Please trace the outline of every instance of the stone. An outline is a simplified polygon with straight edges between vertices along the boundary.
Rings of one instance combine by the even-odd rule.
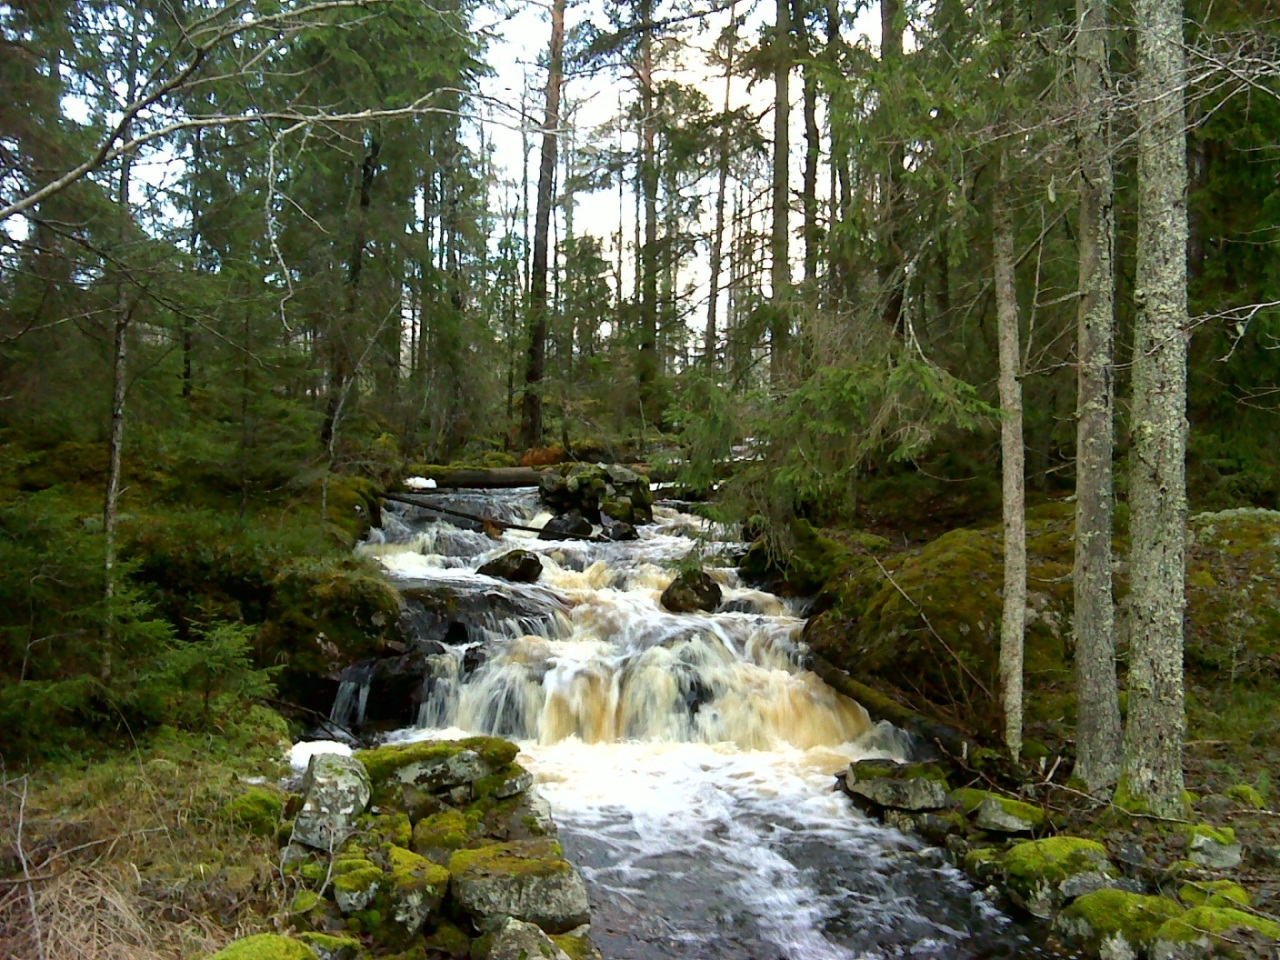
[[[209,960],[320,960],[312,948],[300,940],[273,934],[259,934],[236,941],[212,956]]]
[[[1115,869],[1107,858],[1105,849],[1099,842],[1073,837],[1060,836],[1019,843],[1008,850],[1000,863],[1010,897],[1032,915],[1042,919],[1050,919],[1061,904],[1072,898],[1092,893],[1105,886],[1115,886],[1115,881],[1103,882],[1115,875]]]
[[[1181,906],[1170,898],[1138,894],[1108,887],[1085,894],[1066,907],[1054,920],[1055,929],[1092,947],[1099,955],[1115,960],[1130,960],[1155,939],[1157,929],[1170,918],[1178,916],[1183,912]]]
[[[377,786],[391,782],[433,793],[442,792],[469,785],[504,770],[514,758],[519,748],[499,738],[473,737],[457,741],[424,741],[412,744],[383,746],[374,750],[358,752],[355,756],[368,769],[371,780]]]
[[[846,775],[846,788],[853,796],[864,798],[879,807],[918,812],[942,809],[949,804],[949,796],[944,772],[933,764],[898,764],[891,761],[875,760],[854,761]]]
[[[609,497],[601,505],[602,518],[606,518],[629,525],[633,524],[635,517],[635,510],[630,500],[622,497]]]
[[[1044,819],[1043,811],[1017,801],[1010,801],[1004,798],[990,796],[983,799],[975,811],[974,820],[975,825],[984,830],[1001,833],[1025,833],[1033,831]]]
[[[606,517],[603,527],[603,534],[606,539],[613,542],[625,542],[639,540],[639,535],[635,527],[630,522],[622,521],[611,521]]]
[[[298,935],[298,939],[308,945],[320,960],[356,960],[361,950],[360,941],[353,938],[338,936],[317,932],[305,932]]]
[[[369,776],[364,766],[356,759],[333,754],[321,754],[311,757],[301,788],[303,803],[294,820],[292,840],[322,850],[334,850],[354,831],[356,820],[368,805],[372,790]]]
[[[450,878],[448,870],[418,854],[393,845],[388,852],[390,868],[388,891],[391,918],[407,936],[413,936],[421,930],[429,917],[438,910],[448,889]]]
[[[698,611],[710,612],[716,610],[720,603],[722,595],[720,586],[703,570],[681,572],[661,594],[661,604],[667,610],[674,613],[686,613]]]
[[[498,930],[508,917],[536,924],[549,933],[563,933],[589,921],[589,905],[585,886],[580,875],[563,857],[559,844],[549,838],[496,844],[474,849],[459,850],[450,857],[451,897],[458,906],[470,916],[478,928],[491,931]]]
[[[1191,861],[1204,868],[1216,870],[1233,868],[1239,865],[1243,858],[1243,846],[1235,841],[1233,832],[1230,828],[1216,829],[1207,825],[1202,824],[1193,827],[1188,842],[1188,857]]]
[[[506,918],[494,934],[488,956],[488,960],[531,960],[538,957],[544,960],[570,960],[569,956],[544,932],[537,925],[512,918]]]
[[[556,516],[547,522],[539,534],[539,539],[546,540],[579,539],[590,537],[594,528],[591,522],[583,516],[581,512],[575,510]]]
[[[1150,953],[1152,960],[1194,960],[1218,954],[1216,948],[1227,940],[1238,940],[1242,934],[1264,941],[1273,941],[1268,945],[1274,950],[1274,941],[1280,939],[1280,923],[1232,908],[1223,907],[1197,906],[1183,913],[1169,917],[1156,931]]]
[[[530,583],[537,581],[542,574],[542,565],[540,557],[536,554],[525,550],[514,550],[493,559],[481,565],[477,570],[479,574],[513,582]]]
[[[1250,895],[1241,885],[1234,881],[1225,879],[1202,881],[1192,881],[1182,884],[1178,893],[1179,898],[1190,907],[1200,906],[1221,907],[1249,907],[1251,903]]]
[[[343,915],[348,915],[362,911],[370,907],[377,896],[383,877],[382,870],[366,858],[352,858],[335,861],[332,870],[332,879],[335,902]]]

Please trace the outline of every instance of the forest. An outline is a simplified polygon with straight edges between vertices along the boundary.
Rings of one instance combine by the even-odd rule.
[[[351,662],[393,640],[398,597],[354,548],[405,476],[570,462],[641,464],[754,544],[743,570],[795,597],[816,597],[805,641],[850,675],[999,749],[1008,764],[1063,740],[1082,791],[1114,794],[1154,816],[1177,817],[1188,778],[1262,776],[1280,754],[1280,12],[1269,0],[12,0],[0,5],[0,753],[12,771],[80,764],[151,736],[209,735],[233,752],[259,736],[236,720],[252,709],[329,711],[308,686],[326,667],[298,638],[321,637]],[[1232,724],[1258,726],[1208,763],[1184,757],[1183,743],[1232,741]],[[1070,622],[1066,646],[1044,644],[1039,596]],[[990,579],[989,614],[966,607],[965,578]],[[944,646],[958,672],[905,681]],[[910,606],[896,612],[867,601],[888,577]]]

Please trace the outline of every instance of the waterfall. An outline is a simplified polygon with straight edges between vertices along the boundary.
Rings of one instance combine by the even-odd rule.
[[[907,756],[911,739],[887,724],[873,725],[861,706],[836,692],[805,668],[801,618],[787,601],[742,584],[729,560],[746,548],[727,530],[660,502],[639,540],[627,543],[539,540],[534,533],[506,530],[500,542],[441,511],[389,505],[382,529],[359,549],[378,560],[405,597],[402,631],[423,668],[413,707],[392,742],[483,733],[514,739],[555,813],[566,851],[582,868],[592,893],[595,938],[609,958],[789,960],[1019,956],[1025,942],[961,875],[915,842],[860,815],[832,786],[832,777],[858,756]],[[433,492],[432,500],[447,509],[538,528],[547,521],[533,490]],[[694,554],[722,588],[722,602],[714,613],[675,614],[662,608],[661,593]],[[539,553],[543,572],[534,584],[509,583],[477,573],[480,565],[516,547]],[[337,722],[361,716],[372,684],[378,700],[376,672],[357,664],[342,677],[332,716]]]

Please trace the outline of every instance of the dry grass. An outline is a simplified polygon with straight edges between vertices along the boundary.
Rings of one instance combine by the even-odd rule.
[[[0,957],[16,960],[180,960],[207,955],[246,931],[270,929],[290,894],[276,866],[275,840],[253,836],[224,813],[225,804],[243,791],[242,777],[253,774],[278,775],[279,720],[256,711],[238,726],[199,737],[168,731],[130,754],[86,764],[50,767],[0,781]]]

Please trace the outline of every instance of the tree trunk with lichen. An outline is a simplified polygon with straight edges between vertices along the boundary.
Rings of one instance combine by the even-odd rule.
[[[1133,375],[1132,448],[1130,473],[1131,555],[1129,709],[1124,762],[1127,792],[1155,814],[1170,816],[1179,813],[1183,786],[1182,747],[1184,731],[1183,634],[1186,534],[1187,229],[1187,183],[1182,0],[1137,0],[1134,13],[1137,32],[1139,122],[1138,159],[1139,218],[1135,286],[1136,314]]]
[[[1114,253],[1113,177],[1110,155],[1110,77],[1107,62],[1107,0],[1077,0],[1077,33],[1075,43],[1075,70],[1079,117],[1077,131],[1080,160],[1080,196],[1079,299],[1077,313],[1078,392],[1074,576],[1074,625],[1078,713],[1075,774],[1092,791],[1115,783],[1120,773],[1122,734],[1116,680],[1112,586],[1113,325]]]
[[[1001,175],[993,195],[993,266],[998,328],[999,358],[999,391],[1001,411],[1002,487],[1004,562],[1003,608],[1001,623],[1000,658],[1001,694],[1005,725],[1004,742],[1015,761],[1021,751],[1023,716],[1023,655],[1026,601],[1025,475],[1024,457],[1019,323],[1015,278],[1015,231],[1008,197],[1009,189],[1002,158]]]

